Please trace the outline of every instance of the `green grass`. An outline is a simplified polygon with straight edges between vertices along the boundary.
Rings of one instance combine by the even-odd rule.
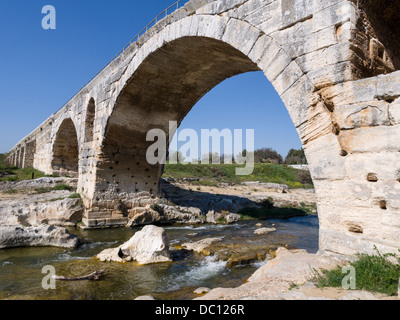
[[[28,168],[22,169],[14,167],[0,167],[0,173],[4,173],[10,176],[8,176],[1,178],[0,177],[0,181],[10,181],[14,182],[27,180],[31,180],[32,178],[32,173],[35,179],[44,177],[48,177],[48,175],[46,175],[42,172],[38,170],[32,168]]]
[[[0,154],[0,174],[4,174],[8,176],[0,178],[0,181],[9,181],[14,182],[27,180],[31,180],[33,175],[34,180],[35,179],[45,177],[56,177],[52,175],[51,176],[47,175],[46,175],[42,172],[33,168],[25,168],[23,169],[12,166],[7,166],[5,163],[6,154]]]
[[[78,193],[74,193],[72,194],[67,198],[72,199],[81,199],[81,195]]]
[[[236,164],[211,164],[207,165],[203,164],[166,164],[165,167],[163,176],[164,178],[169,177],[179,180],[185,178],[202,178],[197,182],[191,182],[195,185],[216,186],[221,182],[239,184],[245,181],[260,181],[266,183],[286,184],[291,188],[313,188],[312,184],[304,184],[299,181],[299,176],[300,170],[288,167],[284,165],[268,164],[261,164],[257,163],[252,174],[247,176],[236,176],[236,168],[244,167]]]
[[[72,191],[74,188],[66,184],[59,184],[52,188],[52,190],[57,191],[64,190],[68,191]]]
[[[352,263],[351,266],[355,268],[356,280],[356,289],[359,290],[382,293],[391,296],[398,295],[398,286],[400,275],[400,265],[393,264],[388,258],[393,256],[400,263],[400,257],[392,254],[382,254],[377,250],[377,255],[368,255],[364,254],[358,255],[358,260]],[[347,275],[346,273],[342,274],[342,268],[339,267],[329,271],[323,269],[321,273],[317,273],[314,280],[319,288],[326,287],[332,287],[337,288],[342,287],[342,280]]]
[[[14,189],[10,189],[3,192],[6,194],[17,194],[18,192],[19,191]]]
[[[35,189],[36,193],[40,194],[45,193],[47,193],[53,191],[64,191],[62,190],[68,191],[72,191],[74,188],[66,184],[60,184],[53,187],[43,187],[37,188]]]
[[[52,202],[68,199],[81,199],[81,195],[78,193],[74,193],[67,197],[64,197],[54,198],[48,201]]]

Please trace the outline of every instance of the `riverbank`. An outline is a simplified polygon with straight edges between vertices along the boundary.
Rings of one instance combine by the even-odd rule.
[[[302,299],[395,299],[390,297],[362,292],[317,288],[310,280],[312,276],[311,269],[332,268],[344,262],[330,257],[318,255],[318,216],[306,214],[316,211],[314,190],[305,189],[291,189],[284,185],[260,183],[256,181],[239,184],[221,184],[214,186],[195,186],[189,181],[162,182],[163,198],[167,204],[161,202],[149,208],[154,211],[166,206],[191,218],[198,216],[204,218],[181,221],[166,220],[161,224],[167,231],[173,263],[143,266],[136,263],[103,263],[94,257],[102,250],[117,247],[132,237],[141,227],[99,230],[84,230],[77,227],[83,213],[79,197],[75,197],[76,180],[65,178],[43,178],[35,180],[16,182],[3,182],[0,186],[0,217],[3,225],[19,225],[27,228],[44,223],[67,227],[71,233],[80,236],[80,247],[73,248],[48,248],[48,241],[43,248],[14,248],[0,251],[0,299],[134,299],[142,295],[151,295],[157,299],[196,299],[226,300],[249,299]],[[79,284],[60,284],[55,292],[44,292],[40,286],[42,277],[41,269],[44,264],[55,266],[59,274],[66,276],[78,276],[106,268],[105,280],[87,285]],[[268,220],[258,220],[253,217],[242,218],[241,209],[250,207],[260,208],[271,214]],[[298,218],[276,220],[271,213],[280,206],[285,209],[302,211]],[[194,293],[199,287],[210,289],[200,291],[209,292],[204,295]],[[234,211],[239,213],[234,220],[228,222],[220,217],[235,217]],[[171,226],[172,221],[180,223]]]
[[[350,261],[341,259],[337,257],[308,253],[304,250],[288,250],[285,248],[279,248],[276,252],[275,258],[270,260],[263,266],[258,269],[248,280],[245,284],[235,288],[217,288],[212,290],[198,300],[399,300],[398,296],[389,296],[382,294],[369,292],[362,290],[346,290],[342,288],[318,288],[314,280],[316,272],[323,269],[328,270],[332,269],[338,266],[343,266],[348,265]]]
[[[316,252],[318,244],[318,220],[316,216],[311,216],[282,220],[258,221],[243,221],[228,225],[213,224],[193,225],[174,225],[164,226],[168,239],[173,262],[147,265],[140,265],[134,261],[125,263],[109,262],[102,262],[95,256],[105,249],[118,247],[133,237],[141,228],[122,228],[102,230],[83,230],[79,228],[69,228],[70,232],[76,234],[83,241],[77,249],[44,247],[32,248],[13,248],[0,251],[0,299],[37,299],[41,300],[54,299],[132,300],[143,295],[151,295],[158,300],[185,300],[200,297],[193,292],[200,287],[214,288],[223,287],[237,287],[245,283],[252,274],[270,258],[269,252],[275,250],[280,246],[284,245],[290,248],[305,248],[310,252]],[[99,281],[70,283],[57,281],[56,290],[44,291],[40,284],[43,278],[42,269],[46,265],[51,265],[55,267],[57,275],[71,277],[89,274],[96,270],[105,269],[105,275]],[[179,248],[183,245],[210,238],[219,238],[223,239],[208,249],[213,253],[209,255]],[[258,235],[253,232],[260,228],[259,223],[264,227],[274,227],[277,231],[264,235]],[[250,259],[244,253],[257,253]]]

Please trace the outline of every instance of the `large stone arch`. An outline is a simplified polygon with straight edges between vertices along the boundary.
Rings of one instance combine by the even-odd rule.
[[[52,146],[52,158],[51,165],[53,174],[63,176],[78,177],[79,169],[79,147],[77,131],[74,123],[71,118],[65,118],[61,123],[56,132]]]
[[[146,151],[151,142],[146,142],[146,135],[149,130],[156,128],[168,132],[168,121],[176,121],[180,123],[197,101],[212,88],[229,77],[246,72],[262,70],[283,100],[298,131],[310,162],[318,162],[318,156],[312,143],[318,140],[325,145],[325,149],[332,161],[341,160],[341,147],[335,134],[328,106],[301,68],[274,39],[245,21],[218,16],[200,15],[185,18],[174,23],[162,30],[140,48],[128,66],[124,77],[125,83],[116,94],[111,114],[104,129],[100,155],[97,164],[95,188],[91,205],[96,209],[88,213],[88,218],[93,217],[94,223],[112,224],[114,215],[117,222],[136,206],[135,197],[145,194],[157,196],[161,169],[160,165],[149,165],[146,160]]]

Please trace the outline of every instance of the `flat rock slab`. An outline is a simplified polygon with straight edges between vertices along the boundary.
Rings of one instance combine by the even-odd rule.
[[[275,232],[277,230],[274,228],[260,228],[256,230],[255,229],[254,234],[259,235],[265,235],[269,233]]]
[[[0,227],[0,249],[20,247],[31,247],[50,246],[68,248],[76,248],[79,244],[79,239],[76,235],[70,234],[68,230],[63,228],[45,225],[41,225],[38,227],[31,227],[25,228],[21,226],[12,226]]]

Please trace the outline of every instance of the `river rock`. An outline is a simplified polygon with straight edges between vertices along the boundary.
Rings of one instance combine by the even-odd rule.
[[[129,227],[147,225],[159,222],[161,221],[160,213],[152,209],[150,205],[147,205],[146,207],[133,209],[134,211],[135,212],[128,217],[130,219],[128,225]]]
[[[119,262],[121,263],[127,261],[122,258],[121,250],[119,246],[118,248],[112,248],[103,250],[102,252],[97,255],[97,258],[102,262],[111,262],[111,261],[115,262]]]
[[[22,224],[32,226],[38,226],[42,224],[67,227],[68,226],[75,226],[82,218],[84,210],[80,199],[69,199],[70,192],[66,191],[61,191],[38,195],[25,195],[13,200],[5,200],[0,203],[0,224],[9,226]],[[51,200],[58,197],[66,197],[56,201]]]
[[[166,233],[164,229],[153,225],[149,225],[144,227],[141,231],[139,231],[128,241],[119,247],[111,249],[106,249],[96,256],[101,261],[125,262],[134,260],[143,265],[148,264],[166,262],[171,262],[172,260],[170,255],[168,241]]]
[[[140,296],[134,299],[134,300],[139,301],[155,301],[155,298],[149,295],[144,295],[146,296]]]
[[[211,289],[206,287],[201,287],[197,289],[194,292],[194,294],[196,294],[200,295],[205,294],[211,291]]]
[[[130,240],[121,246],[121,251],[124,256],[129,256],[140,264],[146,264],[162,262],[168,262],[172,261],[170,255],[167,235],[164,229],[153,225],[150,225],[145,227],[140,231],[135,234]]]
[[[41,246],[51,246],[69,248],[76,248],[79,244],[79,239],[76,235],[70,234],[67,229],[53,226],[41,225],[38,227],[29,227],[25,228],[21,226],[12,226],[0,227],[0,249],[18,247],[27,247],[32,246],[36,247]]]
[[[166,204],[161,203],[156,205],[136,208],[132,210],[132,212],[129,216],[129,221],[128,226],[130,227],[146,225],[158,223],[169,223],[188,224],[195,224],[202,223],[203,221],[202,213],[200,209],[192,207],[175,206],[171,206]]]
[[[276,230],[275,228],[261,228],[256,230],[255,229],[254,234],[259,235],[263,235],[273,232],[277,231]]]
[[[240,220],[240,215],[233,213],[220,213],[213,211],[215,210],[211,210],[207,213],[206,218],[206,222],[215,224],[222,223],[232,224]]]
[[[206,249],[213,244],[213,243],[222,241],[222,238],[207,238],[196,242],[188,243],[184,243],[181,245],[183,249],[200,253],[207,255],[211,254]]]

